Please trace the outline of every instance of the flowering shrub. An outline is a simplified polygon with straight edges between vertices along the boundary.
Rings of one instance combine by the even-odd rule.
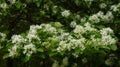
[[[41,58],[45,58],[46,57],[46,53],[45,55],[44,52],[47,52],[47,55],[51,58],[55,61],[57,61],[57,59],[53,58],[57,55],[58,56],[66,56],[67,58],[71,57],[69,55],[73,56],[75,58],[81,57],[81,56],[91,52],[95,52],[96,53],[91,53],[91,55],[98,53],[101,51],[107,52],[105,51],[106,50],[115,50],[117,49],[116,44],[116,39],[115,39],[113,34],[113,30],[109,28],[104,28],[100,30],[95,28],[94,29],[94,25],[92,25],[88,22],[83,25],[80,25],[75,23],[76,25],[70,32],[69,29],[63,28],[64,27],[61,23],[57,22],[53,22],[48,24],[35,25],[31,25],[30,28],[30,29],[26,34],[22,35],[13,35],[9,43],[11,43],[9,48],[8,49],[8,53],[9,54],[5,55],[5,58],[9,57],[13,58],[17,58],[17,57],[25,59],[25,61],[29,61],[30,57],[33,55],[38,53],[40,56],[43,52],[43,55]],[[20,57],[23,56],[25,57]],[[107,51],[108,52],[110,51]]]
[[[120,1],[118,0],[113,1],[109,0],[59,0],[61,1],[55,0],[4,0],[0,0],[0,56],[0,66],[2,66],[3,67],[1,61],[5,59],[5,63],[7,63],[8,67],[10,63],[11,67],[36,67],[40,66],[43,67],[48,67],[48,65],[51,67],[99,67],[106,66],[104,67],[111,66],[118,67],[120,66],[119,51],[119,45],[117,45],[120,36],[119,31],[120,31],[119,27],[120,19],[119,21],[120,13]]]

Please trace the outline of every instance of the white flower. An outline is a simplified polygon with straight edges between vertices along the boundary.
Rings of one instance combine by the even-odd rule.
[[[53,33],[57,33],[55,32],[57,31],[55,27],[53,27],[49,24],[43,24],[45,25],[41,25],[45,27],[43,30],[43,32]]]
[[[20,35],[14,35],[11,37],[12,43],[15,43],[20,44],[21,42],[25,42],[25,39]]]
[[[59,64],[56,60],[52,65],[52,67],[59,67]]]
[[[61,15],[64,17],[68,17],[70,15],[70,11],[68,10],[63,10],[65,11],[61,12]]]
[[[1,5],[0,3],[0,7],[4,9],[8,8],[8,7],[7,3],[2,3]]]
[[[95,15],[90,16],[89,19],[91,21],[94,23],[96,23],[100,22],[100,20],[97,15],[93,14]]]
[[[38,25],[31,25],[30,28],[30,30],[35,30],[43,28],[42,27]]]
[[[11,4],[14,4],[16,1],[17,0],[9,0]]]
[[[79,48],[81,48],[79,49],[83,51],[85,48],[84,44],[85,40],[85,38],[80,38],[82,39],[71,39],[70,41],[70,45],[68,45],[67,48],[69,46],[70,50],[72,49]]]
[[[80,57],[79,56],[78,54],[74,53],[71,54],[76,58]]]
[[[104,17],[104,13],[101,11],[100,10],[97,14],[98,17],[102,19],[104,18],[103,15]]]
[[[72,21],[70,24],[70,27],[75,28],[77,24],[76,21]]]
[[[91,24],[88,22],[84,24],[85,28],[83,28],[87,31],[96,31],[96,29],[91,27]]]
[[[109,45],[117,43],[116,42],[116,40],[109,35],[105,36],[102,37],[102,41],[104,45]]]
[[[110,28],[102,28],[104,29],[100,30],[100,34],[103,36],[105,36],[109,34],[113,34],[113,30]]]
[[[4,41],[6,37],[6,34],[0,32],[1,41]]]
[[[28,33],[27,37],[29,40],[30,43],[32,40],[32,39],[36,39],[40,41],[40,39],[37,35],[37,31],[38,29],[42,29],[42,26],[36,25],[32,25],[31,24],[30,29]]]
[[[20,47],[18,45],[14,45],[14,46],[7,50],[9,51],[9,56],[12,57],[13,57],[18,54],[17,49]]]
[[[75,33],[81,34],[85,32],[85,30],[83,26],[79,25],[77,25],[73,31]]]
[[[61,67],[64,67],[68,65],[68,57],[64,57],[66,58],[63,58]]]
[[[82,22],[86,22],[86,18],[84,17],[83,19],[82,17],[80,21]]]
[[[32,40],[32,39],[36,39],[40,41],[40,38],[35,34],[28,33],[27,37],[30,43]]]
[[[63,33],[65,32],[61,33],[61,35],[59,37],[60,40],[64,40],[69,39],[67,38],[71,35],[68,33]]]
[[[32,43],[29,44],[24,46],[24,49],[23,54],[26,54],[27,56],[31,56],[31,54],[36,52],[36,48],[34,44]]]
[[[120,9],[120,3],[116,4],[118,5],[112,5],[111,8],[112,11],[116,12],[120,10],[119,7]]]
[[[101,9],[105,8],[107,5],[105,3],[101,3],[99,6]]]
[[[76,15],[76,18],[79,19],[80,19],[80,15]]]
[[[106,14],[106,18],[107,16],[109,20],[112,20],[114,17],[111,11],[108,11]]]

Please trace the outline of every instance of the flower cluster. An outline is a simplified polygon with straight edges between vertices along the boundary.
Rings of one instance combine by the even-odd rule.
[[[97,14],[93,14],[93,15],[89,17],[89,21],[93,22],[94,23],[98,23],[102,21],[107,22],[111,21],[111,19],[112,21],[114,17],[111,11],[109,11],[104,15],[105,14],[101,11],[100,10]]]
[[[111,8],[112,11],[116,12],[120,11],[120,3],[116,4],[118,5],[112,5]]]
[[[36,25],[32,25],[31,24],[30,29],[25,37],[24,37],[20,35],[14,35],[11,37],[11,41],[13,44],[13,45],[9,50],[8,48],[9,54],[9,56],[13,56],[13,57],[17,55],[19,55],[19,51],[18,50],[22,49],[23,51],[22,53],[29,57],[34,53],[36,53],[38,48],[42,49],[42,47],[46,48],[46,50],[54,50],[59,53],[62,53],[67,51],[67,52],[72,54],[72,55],[76,57],[83,53],[85,51],[83,50],[92,49],[97,49],[101,48],[105,49],[107,48],[112,49],[108,46],[115,45],[116,41],[111,35],[113,35],[113,30],[109,28],[104,28],[100,30],[97,29],[92,25],[88,22],[86,23],[82,26],[83,25],[78,25],[74,22],[75,23],[74,28],[71,32],[67,32],[61,27],[55,27],[56,25],[56,23]],[[61,25],[63,24],[61,24],[57,22],[57,24]],[[24,46],[21,46],[22,45]]]
[[[7,3],[2,3],[1,5],[0,3],[0,8],[4,9],[8,8],[8,7]]]
[[[65,11],[61,12],[61,15],[64,17],[68,17],[70,15],[70,11],[68,10],[63,10]]]

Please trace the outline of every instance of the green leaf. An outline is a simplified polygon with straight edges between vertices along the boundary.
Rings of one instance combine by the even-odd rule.
[[[20,9],[19,8],[21,7],[21,3],[19,2],[16,3],[16,8]]]
[[[42,48],[38,48],[37,51],[40,52],[44,52],[44,51]]]
[[[25,56],[24,60],[25,62],[29,61],[30,57],[26,56]]]
[[[57,52],[52,52],[50,53],[49,54],[50,58],[51,57],[57,54],[55,53]]]
[[[115,51],[116,49],[117,51],[117,46],[115,45],[111,45],[110,48]]]
[[[40,54],[40,56],[39,57],[44,59],[45,57],[45,55],[44,54]]]

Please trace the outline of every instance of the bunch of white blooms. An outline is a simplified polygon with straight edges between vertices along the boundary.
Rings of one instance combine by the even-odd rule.
[[[101,11],[97,12],[99,13],[93,14],[93,15],[89,17],[89,21],[93,22],[94,23],[99,23],[101,21],[107,22],[111,21],[114,17],[111,11],[109,11],[104,15],[105,14]]]
[[[85,28],[84,26],[85,31],[97,31],[97,29],[96,29],[90,26],[93,26],[88,22],[84,24]]]
[[[58,38],[60,38],[60,42],[59,42],[57,50],[59,52],[68,50],[66,51],[70,51],[73,50],[78,49],[82,51],[85,49],[84,42],[85,44],[85,38],[81,38],[77,39],[73,38],[69,33],[63,33],[65,34],[62,33],[60,37]],[[63,35],[62,36],[62,34],[63,34]]]
[[[104,19],[104,21],[109,21],[113,19],[114,17],[111,11],[108,11],[105,16]]]
[[[78,34],[85,33],[85,31],[84,27],[80,25],[76,25],[75,30],[74,28],[73,32]]]
[[[70,41],[70,45],[68,45],[69,49],[68,47],[69,50],[79,48],[82,52],[85,48],[84,44],[85,42],[85,38],[80,38],[82,39],[71,39]]]
[[[57,33],[55,32],[57,31],[55,27],[54,27],[50,24],[44,24],[40,25],[43,27],[43,32],[53,33]]]
[[[100,30],[100,34],[102,35],[102,41],[104,45],[109,45],[117,43],[115,42],[117,41],[113,38],[112,38],[111,34],[113,34],[113,30],[110,28],[102,28],[104,29]]]
[[[120,11],[119,7],[120,9],[120,3],[116,4],[118,5],[113,5],[111,6],[111,10],[115,12]]]
[[[26,39],[25,39],[20,35],[13,35],[11,38],[12,43],[20,44],[21,43],[26,41]]]
[[[108,34],[113,34],[113,30],[110,28],[104,28],[100,30],[100,34],[103,36],[110,35]]]
[[[61,15],[64,17],[68,17],[70,15],[70,11],[68,10],[63,10],[65,11],[61,12]]]
[[[105,3],[101,3],[99,6],[101,9],[106,8],[107,5]]]
[[[40,39],[37,35],[37,30],[43,28],[41,26],[37,25],[31,25],[30,28],[29,33],[28,31],[27,37],[29,40],[30,43],[32,40],[32,39],[36,39],[40,41]]]
[[[96,15],[100,18],[104,19],[102,18],[104,18],[104,13],[101,11],[99,11]]]
[[[69,44],[68,45],[66,41],[60,41],[59,45],[57,49],[58,52],[64,51],[67,47]]]
[[[102,36],[102,41],[104,45],[111,45],[116,43],[116,40],[109,35],[105,36]]]
[[[6,36],[6,34],[0,32],[0,40],[3,41],[5,40]]]
[[[30,55],[36,52],[36,48],[34,44],[32,43],[29,44],[24,46],[23,49],[24,49],[23,54],[25,54],[29,57],[32,56]]]
[[[91,22],[98,23],[100,22],[100,20],[96,14],[95,14],[91,16],[90,15],[89,19]]]
[[[62,32],[60,36],[57,37],[61,40],[65,40],[68,39],[68,40],[72,38],[72,36],[68,33]]]
[[[77,24],[76,21],[72,21],[70,24],[70,27],[75,28]]]
[[[20,46],[19,45],[15,45],[13,46],[12,47],[8,49],[9,55],[9,57],[14,57],[18,55],[18,51],[17,51],[19,47],[20,49]]]
[[[79,20],[82,22],[86,22],[86,17],[84,17]]]
[[[8,8],[8,4],[6,3],[2,3],[1,5],[0,3],[0,7],[4,9]]]

